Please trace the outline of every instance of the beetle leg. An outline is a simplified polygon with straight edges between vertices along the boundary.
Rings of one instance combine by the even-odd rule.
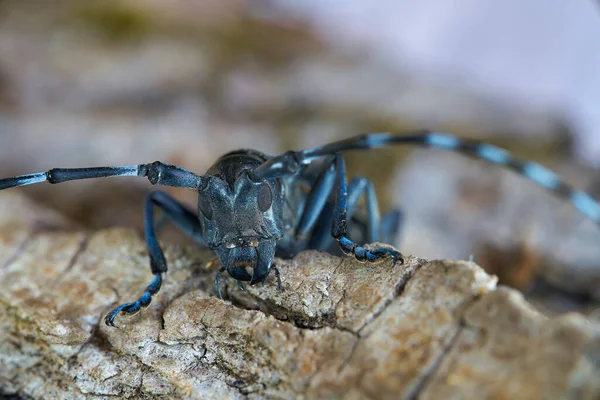
[[[380,224],[381,239],[380,240],[381,242],[386,243],[397,244],[400,231],[402,227],[403,221],[403,213],[398,209],[392,209],[382,217]]]
[[[366,233],[365,240],[370,243],[375,242],[396,243],[398,233],[401,221],[401,213],[397,210],[393,210],[389,212],[382,218],[380,216],[376,192],[372,182],[364,177],[355,177],[348,183],[347,220],[351,220],[355,212],[360,199],[364,194],[367,210]],[[332,220],[334,210],[332,206],[328,205],[321,213],[312,233],[308,248],[315,249],[322,251],[330,251],[336,240],[331,236],[331,231],[328,223]]]
[[[281,292],[285,291],[284,290],[283,286],[279,269],[274,265],[273,264],[271,268],[273,269],[277,279],[278,283],[278,290]]]
[[[298,224],[295,230],[295,242],[300,242],[313,228],[324,208],[332,190],[335,184],[336,175],[334,161],[336,156],[329,156],[324,162],[308,195]]]
[[[219,299],[223,300],[223,297],[220,289],[221,273],[225,271],[225,268],[223,267],[216,273],[214,283],[216,292]]]
[[[333,215],[332,231],[332,235],[339,243],[342,250],[345,254],[352,255],[359,261],[363,262],[366,261],[373,262],[390,257],[396,265],[397,262],[403,263],[404,259],[401,253],[395,250],[387,248],[377,248],[372,250],[368,250],[354,242],[347,237],[348,201],[348,190],[346,180],[345,163],[342,155],[336,154],[335,159],[335,165],[337,181],[336,186],[335,203]]]
[[[129,315],[135,314],[150,304],[153,296],[159,292],[162,284],[162,274],[167,272],[167,263],[162,250],[159,244],[156,234],[156,226],[154,218],[154,206],[158,207],[163,211],[165,216],[173,222],[186,233],[198,240],[201,241],[201,230],[197,217],[194,213],[183,206],[170,196],[163,192],[156,191],[148,195],[145,201],[144,210],[145,232],[145,238],[150,260],[151,271],[155,275],[154,279],[137,301],[123,304],[117,307],[107,314],[105,319],[105,323],[110,326],[115,326],[115,318],[121,313]]]

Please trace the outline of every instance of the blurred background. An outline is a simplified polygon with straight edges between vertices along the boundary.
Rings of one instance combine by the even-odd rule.
[[[481,139],[508,149],[521,158],[534,160],[553,169],[577,187],[600,193],[600,178],[595,169],[600,162],[600,8],[593,0],[509,0],[409,1],[273,0],[267,1],[199,0],[0,0],[0,177],[66,167],[134,164],[162,160],[202,174],[222,153],[239,148],[254,148],[271,154],[323,144],[364,132],[389,131],[400,133],[425,128],[445,131],[463,137]],[[347,154],[350,175],[366,175],[376,183],[382,212],[396,206],[405,212],[405,224],[397,246],[403,253],[432,258],[472,259],[505,283],[523,291],[542,311],[550,314],[576,310],[600,317],[600,229],[569,206],[513,173],[447,152],[409,148],[392,148]],[[118,225],[141,228],[143,196],[152,189],[147,180],[122,178],[67,183],[59,186],[37,185],[21,190],[40,203],[57,209],[89,229]],[[195,194],[181,190],[168,190],[179,199],[194,208]],[[166,241],[185,240],[170,231]]]

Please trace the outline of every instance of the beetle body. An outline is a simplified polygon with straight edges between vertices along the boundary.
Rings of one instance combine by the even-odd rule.
[[[145,237],[154,280],[136,301],[119,305],[104,318],[107,325],[113,326],[119,314],[132,315],[149,305],[152,298],[160,289],[167,264],[156,234],[156,224],[153,216],[155,207],[160,208],[166,217],[186,233],[217,253],[222,265],[221,272],[226,271],[237,281],[253,284],[265,281],[272,269],[276,272],[280,290],[282,285],[278,270],[274,264],[275,256],[290,257],[305,249],[340,251],[363,263],[390,260],[394,263],[403,262],[402,254],[388,247],[365,248],[359,242],[382,242],[394,243],[399,229],[400,213],[394,210],[380,218],[374,186],[367,178],[356,177],[347,182],[343,151],[369,149],[402,144],[418,145],[463,153],[478,159],[510,169],[569,202],[585,216],[600,225],[600,204],[586,193],[572,188],[551,171],[533,162],[518,160],[504,150],[490,145],[437,132],[423,132],[418,134],[396,135],[385,133],[365,134],[311,149],[291,151],[271,157],[254,150],[241,150],[228,153],[218,159],[205,175],[197,175],[180,167],[157,162],[129,166],[64,169],[57,168],[44,172],[14,177],[0,180],[0,190],[47,181],[53,184],[73,180],[119,176],[145,176],[152,184],[192,189],[198,192],[198,212],[190,211],[164,192],[156,191],[148,195],[144,208]],[[219,286],[220,272],[215,278],[216,293],[221,296]],[[364,209],[359,213],[359,204]]]

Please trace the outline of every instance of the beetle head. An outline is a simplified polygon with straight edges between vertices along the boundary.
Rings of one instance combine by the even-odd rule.
[[[252,284],[263,281],[268,276],[275,253],[276,241],[283,236],[282,204],[283,200],[280,184],[277,180],[254,181],[249,178],[248,170],[264,162],[264,157],[258,153],[246,152],[234,152],[224,156],[207,172],[206,181],[199,193],[198,210],[204,239],[208,247],[216,251],[223,265],[232,277],[241,281],[248,281]]]

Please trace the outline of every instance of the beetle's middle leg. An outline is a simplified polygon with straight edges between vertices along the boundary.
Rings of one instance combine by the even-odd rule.
[[[376,261],[382,258],[391,258],[395,261],[403,261],[402,255],[397,251],[386,248],[380,248],[372,250],[368,250],[347,238],[347,221],[351,216],[362,194],[366,193],[369,218],[367,225],[367,241],[378,241],[380,233],[380,218],[374,189],[367,179],[361,178],[354,180],[350,192],[347,185],[344,160],[341,155],[337,154],[327,157],[322,169],[308,197],[299,223],[296,229],[295,235],[298,242],[311,231],[319,219],[319,215],[331,214],[332,225],[330,235],[339,242],[341,248],[344,253],[354,255],[358,261]],[[332,212],[327,210],[326,203],[334,187],[338,190],[334,194],[335,202]],[[318,231],[314,234],[319,235]]]
[[[352,255],[359,261],[363,262],[366,261],[373,262],[390,257],[394,263],[399,261],[403,263],[404,259],[401,253],[395,250],[388,248],[378,248],[369,250],[351,240],[347,237],[348,227],[347,228],[348,214],[348,189],[346,181],[345,163],[343,157],[339,154],[335,154],[335,160],[336,182],[336,193],[334,194],[335,202],[331,232],[333,238],[339,242],[340,247],[345,254]]]
[[[186,208],[170,196],[163,192],[155,191],[148,195],[145,201],[144,208],[145,238],[150,260],[150,264],[152,273],[155,277],[151,284],[147,286],[145,291],[136,301],[123,304],[112,310],[105,318],[105,323],[110,326],[115,326],[114,321],[117,316],[121,313],[129,315],[135,314],[150,304],[153,296],[159,292],[162,284],[162,274],[167,272],[167,263],[162,250],[159,244],[156,234],[156,225],[154,217],[154,206],[158,207],[163,211],[165,216],[186,233],[201,242],[201,228],[196,214]]]
[[[362,239],[369,243],[378,242],[382,242],[392,244],[396,243],[396,239],[400,228],[401,220],[401,214],[399,210],[392,210],[386,214],[381,218],[379,210],[377,196],[373,183],[368,178],[358,176],[352,179],[348,184],[347,194],[348,194],[346,219],[350,221],[354,215],[360,199],[364,196],[366,208],[366,218],[365,225],[366,231]],[[329,225],[333,218],[334,208],[333,204],[328,204],[321,213],[313,231],[311,237],[308,247],[314,249],[321,251],[330,251],[336,241],[331,234],[331,226]]]

